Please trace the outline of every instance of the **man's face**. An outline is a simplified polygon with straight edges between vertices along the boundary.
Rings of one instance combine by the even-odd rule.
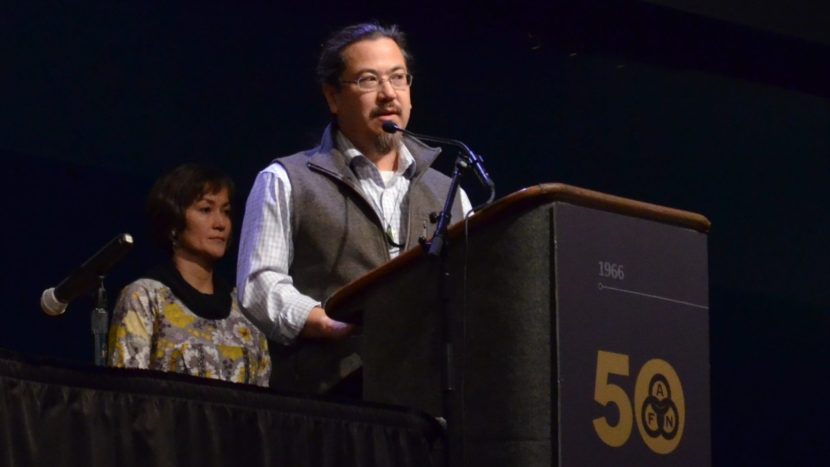
[[[382,125],[385,120],[392,121],[402,128],[406,127],[410,115],[411,105],[409,88],[401,89],[394,89],[388,79],[393,73],[408,72],[403,54],[397,44],[390,38],[377,38],[379,39],[363,40],[352,44],[341,51],[346,66],[340,79],[344,81],[354,81],[368,75],[373,75],[380,79],[381,85],[374,91],[366,91],[359,88],[357,84],[343,83],[339,90],[329,85],[324,85],[324,93],[331,112],[336,115],[339,127],[346,137],[362,151],[371,146],[379,149],[383,147],[383,141],[390,141],[391,136],[383,131]]]

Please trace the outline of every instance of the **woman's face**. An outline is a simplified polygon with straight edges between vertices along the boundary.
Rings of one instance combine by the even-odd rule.
[[[177,239],[178,243],[176,254],[184,254],[201,258],[214,263],[225,254],[232,230],[230,201],[227,188],[224,188],[215,193],[206,193],[189,206],[185,213],[185,228],[179,235]]]

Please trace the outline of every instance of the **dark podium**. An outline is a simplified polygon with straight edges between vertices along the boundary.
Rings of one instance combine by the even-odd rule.
[[[411,407],[448,419],[452,466],[584,466],[588,465],[701,466],[711,465],[710,444],[707,263],[706,235],[710,222],[700,215],[558,184],[544,184],[513,193],[451,228],[446,268],[449,274],[442,300],[439,261],[430,258],[419,249],[411,250],[338,291],[325,305],[335,318],[362,323],[363,399]],[[449,313],[452,347],[448,353],[442,339],[444,313]],[[452,391],[443,391],[442,364],[449,354]]]

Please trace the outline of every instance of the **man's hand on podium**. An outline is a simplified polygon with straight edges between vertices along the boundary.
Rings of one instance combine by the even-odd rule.
[[[301,337],[312,338],[337,339],[342,339],[351,335],[354,331],[355,325],[338,321],[330,318],[325,312],[323,308],[318,306],[312,309],[301,332]]]

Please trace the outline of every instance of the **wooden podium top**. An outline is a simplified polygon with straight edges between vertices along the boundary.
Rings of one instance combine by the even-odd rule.
[[[543,204],[559,201],[640,218],[691,229],[704,233],[709,231],[711,223],[705,216],[695,213],[625,198],[559,183],[545,183],[522,189],[497,200],[468,218],[466,229],[473,230],[492,222],[508,213],[522,212]],[[426,254],[423,248],[411,248],[399,256],[351,282],[338,290],[326,301],[325,306],[328,314],[336,318],[339,310],[344,308],[368,288],[390,274],[408,267]],[[449,227],[447,236],[450,240],[463,237],[466,223],[462,220]]]

